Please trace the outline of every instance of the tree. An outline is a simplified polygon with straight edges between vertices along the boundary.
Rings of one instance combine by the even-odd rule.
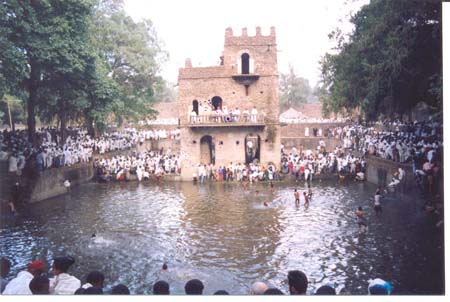
[[[307,103],[312,94],[312,90],[307,79],[305,79],[296,75],[292,66],[289,66],[289,73],[280,75],[280,104],[282,109],[287,109],[293,106],[299,105],[303,103]]]
[[[155,30],[150,20],[144,20],[140,22],[135,22],[124,13],[122,1],[99,1],[96,7],[96,12],[93,19],[93,42],[98,54],[105,59],[111,77],[117,85],[117,97],[113,103],[113,112],[117,121],[121,123],[124,117],[137,120],[153,113],[152,104],[155,100],[155,90],[163,84],[163,80],[158,74],[160,70],[160,66],[167,58],[167,53],[163,51]]]
[[[84,66],[83,56],[88,18],[92,11],[93,1],[87,0],[74,0],[60,1],[56,0],[36,1],[24,1],[12,0],[2,2],[0,25],[2,29],[2,36],[0,44],[6,51],[0,53],[1,71],[0,93],[6,92],[17,95],[21,89],[27,93],[27,117],[29,140],[36,146],[36,130],[35,113],[36,107],[49,108],[55,103],[48,104],[47,101],[55,102],[72,100],[77,90],[72,80],[78,74],[83,72]],[[57,91],[48,95],[44,93],[53,89]],[[70,109],[63,106],[65,114]]]
[[[321,64],[322,73],[321,78],[320,97],[323,103],[324,112],[348,111],[360,107],[367,119],[376,119],[381,114],[391,117],[407,113],[421,100],[439,111],[442,106],[442,35],[441,2],[432,0],[425,1],[417,0],[374,0],[369,4],[364,6],[351,20],[356,29],[344,40],[339,31],[331,34],[331,38],[338,40],[337,54],[326,54],[323,58]]]

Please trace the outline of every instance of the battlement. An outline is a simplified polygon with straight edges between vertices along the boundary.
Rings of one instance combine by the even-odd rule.
[[[233,33],[233,29],[229,26],[225,31],[225,46],[229,46],[236,45],[234,46],[245,45],[249,45],[272,44],[276,44],[276,36],[275,27],[271,26],[269,35],[262,35],[261,28],[259,25],[256,29],[256,34],[253,36],[248,36],[248,32],[246,27],[242,28],[241,36],[235,36]]]
[[[234,36],[233,31],[234,30],[230,27],[228,27],[225,31],[225,38],[234,37],[240,37],[238,36]],[[264,37],[268,37],[272,36],[275,37],[276,35],[275,31],[275,27],[271,26],[273,27],[270,27],[270,33],[268,36],[264,36]],[[256,35],[253,37],[259,37],[263,36],[261,32],[261,27],[257,26],[259,27],[256,27]],[[244,37],[248,37],[247,27],[243,27],[245,28],[242,28],[242,32],[241,36]]]

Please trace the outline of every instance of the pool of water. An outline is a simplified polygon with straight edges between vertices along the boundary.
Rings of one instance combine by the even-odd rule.
[[[276,183],[272,193],[267,183],[253,184],[245,187],[236,183],[130,183],[91,184],[76,188],[64,196],[29,205],[15,218],[2,213],[0,247],[2,256],[8,257],[13,264],[10,279],[34,257],[46,257],[50,263],[53,256],[72,254],[77,260],[69,272],[83,281],[90,270],[101,270],[105,275],[106,290],[119,283],[125,283],[134,294],[150,294],[152,285],[158,278],[169,281],[172,293],[182,295],[185,282],[193,278],[203,280],[206,295],[222,288],[235,295],[247,294],[252,282],[262,280],[288,293],[286,276],[289,270],[300,269],[307,274],[309,281],[308,292],[312,293],[321,285],[328,283],[335,285],[340,294],[366,295],[369,278],[381,278],[392,282],[396,294],[444,294],[444,260],[442,231],[435,227],[435,219],[421,210],[422,202],[414,198],[388,196],[383,201],[383,215],[379,218],[375,217],[372,208],[375,187],[367,183],[352,183],[348,185],[339,185],[334,182],[313,183],[313,197],[308,209],[294,204],[293,189],[306,190],[303,183]],[[354,212],[361,205],[366,213],[369,226],[368,233],[359,234]],[[169,267],[169,272],[161,272],[160,268],[165,261]]]

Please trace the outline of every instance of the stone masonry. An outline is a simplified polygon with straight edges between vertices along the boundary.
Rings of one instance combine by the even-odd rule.
[[[206,164],[213,162],[216,166],[248,162],[249,158],[256,159],[263,165],[273,162],[278,168],[280,161],[280,136],[278,84],[277,50],[275,28],[271,26],[270,35],[266,36],[262,35],[260,27],[256,27],[256,36],[248,36],[247,29],[243,27],[241,36],[234,36],[231,28],[226,28],[224,49],[219,66],[205,67],[193,67],[190,59],[186,59],[185,67],[179,69],[178,82],[179,86],[178,109],[182,141],[180,147],[183,158],[182,163],[182,180],[191,180],[193,173],[197,173],[197,167],[199,163]],[[255,107],[258,113],[258,120],[250,122],[242,119],[238,122],[218,122],[213,118],[216,108],[232,110],[238,107],[242,114],[244,109],[251,110]],[[202,121],[193,121],[190,115],[194,110]],[[247,158],[248,150],[257,150],[252,156]],[[247,147],[253,145],[253,149]]]

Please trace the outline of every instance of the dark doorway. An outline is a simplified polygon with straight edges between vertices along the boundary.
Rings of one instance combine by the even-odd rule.
[[[197,100],[194,100],[192,103],[193,107],[193,111],[195,111],[198,116],[199,114],[199,104]]]
[[[217,110],[218,109],[222,110],[222,99],[220,97],[216,96],[215,95],[212,99],[212,102],[213,110]]]
[[[246,53],[245,53],[241,55],[241,60],[242,74],[249,74],[249,69],[250,65],[249,60],[250,62],[249,58],[250,58],[248,54]]]
[[[246,164],[248,164],[256,161],[260,163],[260,139],[259,135],[256,135],[248,134],[245,139],[245,160]]]
[[[211,164],[209,163],[215,164],[215,149],[214,142],[213,138],[209,135],[206,135],[201,138],[200,143],[200,159],[202,164]]]

